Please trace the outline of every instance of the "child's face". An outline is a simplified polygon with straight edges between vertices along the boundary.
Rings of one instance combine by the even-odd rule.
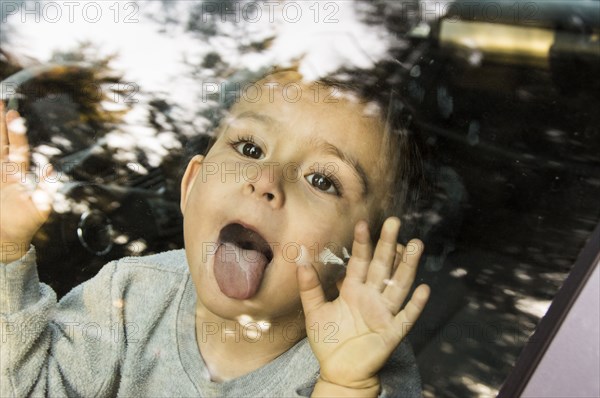
[[[291,95],[277,90],[254,103],[242,101],[232,109],[231,116],[224,121],[218,138],[206,157],[197,156],[190,163],[182,182],[182,204],[186,253],[201,306],[213,313],[230,320],[246,314],[255,320],[274,321],[297,317],[301,309],[296,277],[296,261],[311,261],[316,268],[328,293],[335,291],[335,283],[344,267],[331,264],[324,265],[317,260],[326,247],[342,258],[342,248],[351,249],[354,226],[359,219],[372,220],[381,209],[385,191],[383,180],[384,169],[379,159],[382,149],[383,128],[377,116],[369,115],[365,105],[340,98],[334,103],[324,103],[325,92],[321,92],[319,101],[315,101],[314,90],[303,86],[301,101],[293,103],[285,100]]]

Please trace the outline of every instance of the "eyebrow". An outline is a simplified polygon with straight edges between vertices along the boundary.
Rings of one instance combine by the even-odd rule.
[[[364,196],[368,194],[369,190],[368,178],[364,169],[360,164],[357,159],[345,153],[334,145],[320,138],[315,138],[313,141],[313,145],[327,153],[331,154],[339,159],[348,166],[349,166],[353,173],[360,181],[362,189],[362,195]],[[278,122],[269,116],[257,113],[253,111],[246,111],[235,117],[235,119],[242,119],[247,118],[256,120],[265,124],[274,124]]]
[[[253,111],[246,111],[235,117],[235,119],[239,119],[248,118],[256,120],[266,124],[272,124],[276,123],[276,120],[266,115],[260,114]]]
[[[350,167],[350,168],[355,175],[360,181],[362,188],[362,192],[363,196],[367,195],[369,191],[368,177],[364,169],[360,164],[357,159],[345,153],[334,145],[322,139],[317,138],[315,143],[317,147],[339,158],[343,162]]]
[[[233,117],[227,123],[224,128],[223,133],[227,133],[232,124],[237,120],[244,119],[250,119],[258,121],[264,124],[274,124],[278,122],[269,116],[257,113],[253,111],[245,111],[240,114]]]

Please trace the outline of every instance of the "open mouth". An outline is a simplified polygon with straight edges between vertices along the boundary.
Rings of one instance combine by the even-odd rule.
[[[230,243],[238,246],[242,249],[247,250],[256,251],[263,254],[268,260],[269,263],[273,257],[273,253],[269,244],[259,233],[245,227],[237,223],[226,225],[221,231],[219,237],[219,243]]]
[[[273,252],[267,241],[257,232],[236,223],[226,225],[221,231],[218,240],[218,247],[215,253],[214,262],[214,274],[220,289],[226,296],[236,299],[247,299],[253,297],[257,292],[261,284],[266,266],[273,260]]]

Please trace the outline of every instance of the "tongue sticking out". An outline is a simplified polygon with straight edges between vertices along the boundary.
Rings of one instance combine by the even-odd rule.
[[[233,243],[221,243],[215,253],[214,270],[215,277],[221,291],[228,297],[241,300],[247,299],[255,295],[260,285],[265,268],[268,262],[267,257],[261,252],[256,250],[244,249]]]

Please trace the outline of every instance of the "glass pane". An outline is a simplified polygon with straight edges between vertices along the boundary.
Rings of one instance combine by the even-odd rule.
[[[35,239],[41,278],[61,295],[94,275],[108,261],[128,255],[143,255],[183,247],[179,183],[187,158],[206,149],[228,102],[262,94],[239,88],[261,76],[274,65],[298,68],[306,77],[315,78],[341,74],[368,88],[380,83],[388,87],[395,114],[422,144],[428,188],[423,192],[417,209],[403,215],[402,242],[417,236],[427,244],[416,280],[431,285],[433,296],[409,337],[418,360],[425,397],[486,397],[496,394],[599,220],[600,174],[600,88],[599,1],[514,2],[432,1],[279,2],[275,4],[229,1],[137,1],[125,2],[92,2],[78,8],[55,2],[2,2],[1,11],[0,74],[3,96],[26,117],[34,163],[52,162],[63,178],[59,204]]]

